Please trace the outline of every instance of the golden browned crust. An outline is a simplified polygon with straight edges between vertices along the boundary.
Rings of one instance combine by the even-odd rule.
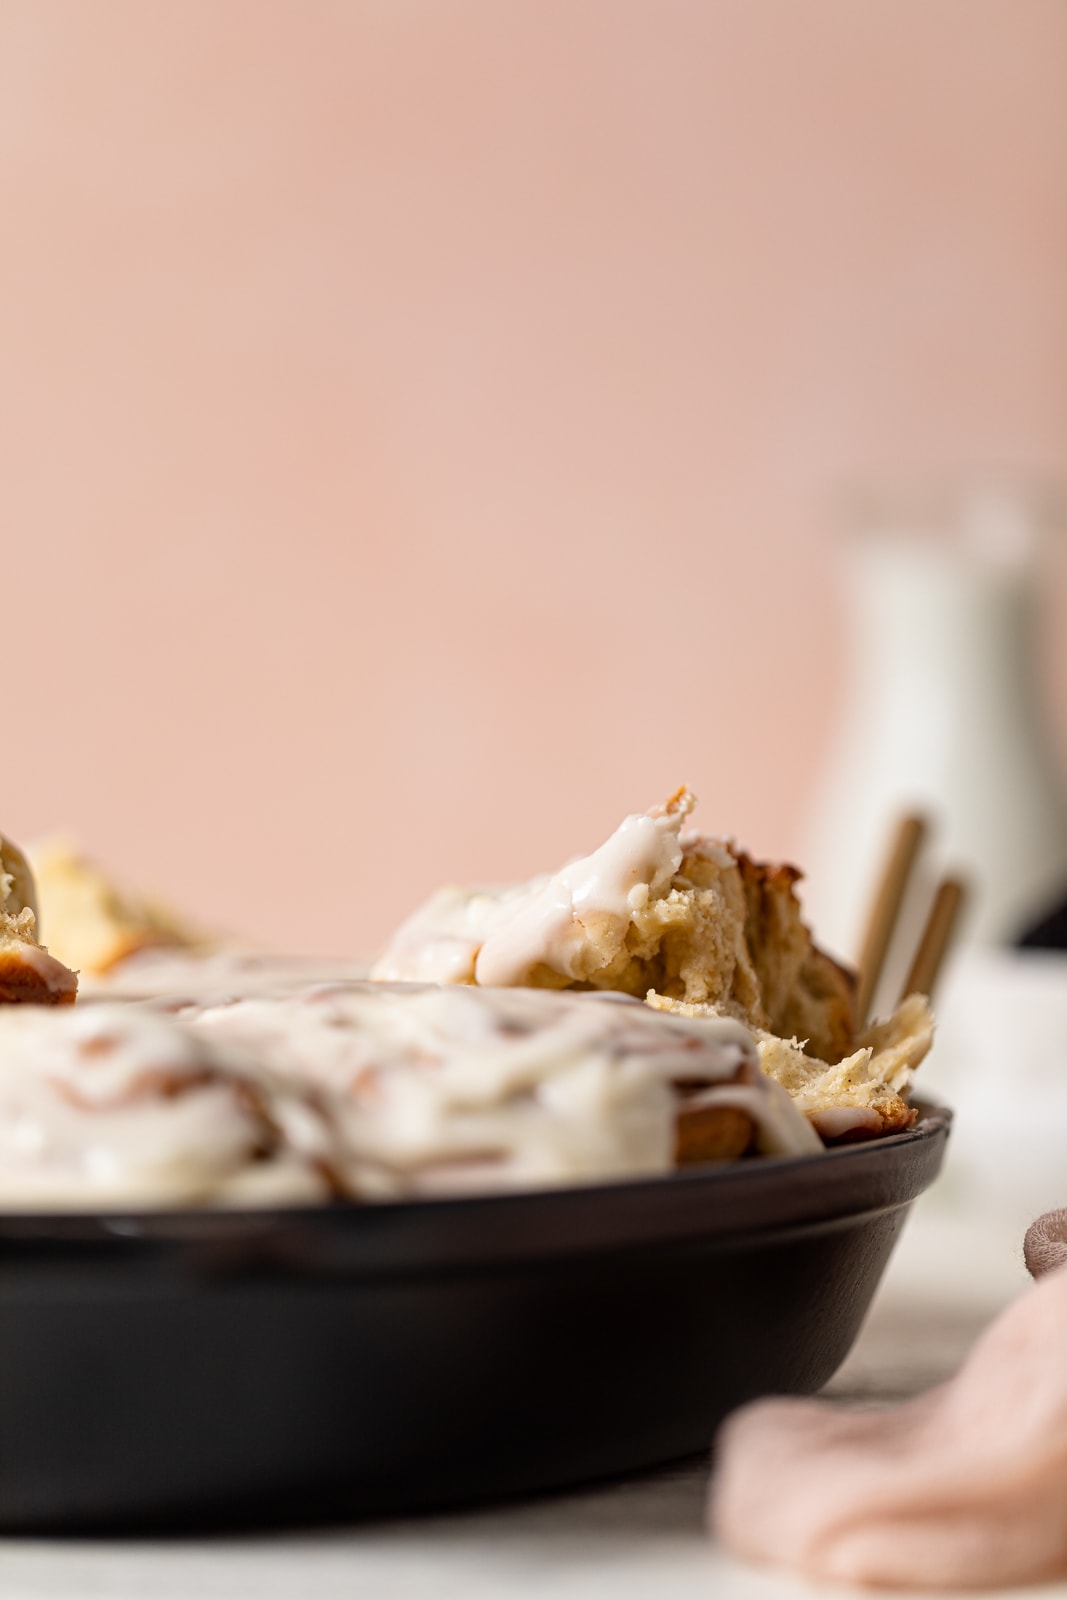
[[[22,851],[0,834],[0,1004],[28,1004],[51,1005],[73,1003],[77,990],[77,976],[39,944],[37,934],[36,887],[32,872]]]
[[[856,1047],[856,974],[813,944],[805,958],[792,993],[788,996],[777,1017],[775,1030],[791,1037],[807,1039],[813,1052],[831,1063],[844,1058]]]
[[[911,1073],[929,1047],[933,1024],[921,996],[910,1012],[906,1006],[872,1035],[857,1036],[856,975],[815,944],[795,888],[802,874],[793,865],[760,863],[727,840],[680,829],[695,801],[683,788],[647,817],[677,824],[657,829],[658,853],[646,841],[639,851],[624,833],[646,819],[628,818],[602,851],[571,865],[563,874],[504,892],[446,891],[417,915],[395,941],[381,977],[424,978],[427,954],[446,982],[492,982],[623,991],[680,1014],[734,1017],[756,1033],[763,1070],[778,1081],[828,1141],[906,1128],[915,1118],[906,1098]],[[704,1148],[698,1120],[681,1130],[679,1160],[700,1159],[684,1152]],[[503,928],[503,956],[485,964],[484,951]],[[635,879],[627,892],[619,888],[627,864]],[[572,895],[575,881],[583,885],[580,907]],[[543,902],[548,894],[553,910],[546,922]]]
[[[67,965],[89,974],[105,975],[139,952],[159,948],[206,948],[209,942],[170,910],[142,895],[124,890],[78,849],[58,839],[38,847],[32,855],[40,912],[40,923],[51,950]]]
[[[74,1003],[77,990],[77,977],[62,968],[59,963],[53,963],[60,973],[66,973],[66,979],[58,983],[21,954],[16,945],[0,949],[0,1003],[23,1003],[45,1005],[65,1005]]]
[[[809,1053],[829,1063],[839,1061],[854,1048],[856,976],[815,945],[802,917],[795,885],[802,875],[794,866],[759,863],[736,849],[733,853],[743,882],[746,902],[745,941],[758,978],[761,1005],[766,1021],[753,1014],[750,1021],[780,1036],[808,1041]]]
[[[910,995],[887,1020],[873,1025],[858,1036],[854,1052],[834,1064],[818,1058],[794,1039],[785,1039],[763,1029],[756,1032],[761,1070],[787,1091],[798,1109],[806,1115],[826,1144],[843,1143],[905,1130],[914,1123],[917,1113],[906,1099],[913,1074],[932,1045],[934,1024],[925,996]],[[653,993],[646,999],[654,1008],[687,1016],[720,1015],[723,1009],[715,1005],[681,1001]]]
[[[925,996],[913,995],[901,1003],[889,1019],[870,1028],[856,1040],[856,1050],[833,1064],[815,1056],[810,1047],[803,1048],[794,1041],[763,1033],[758,1039],[761,1067],[785,1088],[828,1144],[905,1130],[913,1124],[917,1114],[906,1098],[912,1074],[928,1052],[933,1038],[933,1022]]]
[[[879,1108],[879,1120],[855,1124],[838,1133],[831,1131],[824,1125],[820,1134],[826,1144],[832,1146],[863,1142],[893,1133],[904,1132],[913,1126],[918,1116],[918,1110],[897,1099],[889,1104]],[[818,1129],[818,1119],[813,1119]]]
[[[708,1105],[687,1106],[683,1104],[678,1113],[676,1121],[675,1163],[680,1166],[708,1162],[737,1160],[753,1147],[756,1130],[752,1117],[740,1107]]]
[[[736,847],[695,841],[684,856],[670,893],[637,912],[618,957],[594,977],[595,987],[617,988],[641,997],[652,990],[673,999],[714,1004],[754,1028],[807,1041],[811,1053],[828,1062],[839,1061],[855,1048],[855,976],[814,944],[794,888],[802,874],[790,865],[758,863]],[[565,986],[567,979],[551,974],[551,986]]]
[[[559,874],[500,891],[444,889],[402,927],[374,971],[381,978],[610,990],[641,997],[653,992],[681,1002],[712,1005],[752,1027],[804,1039],[824,1060],[839,1060],[854,1048],[854,979],[813,943],[794,888],[800,873],[792,866],[760,864],[725,840],[682,829],[696,801],[684,787],[642,817],[627,818],[599,850],[563,869]]]

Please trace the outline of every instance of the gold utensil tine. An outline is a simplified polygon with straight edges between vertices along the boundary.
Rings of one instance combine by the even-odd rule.
[[[871,1004],[880,979],[912,874],[928,831],[927,821],[919,814],[907,814],[898,822],[880,882],[874,897],[860,954],[856,1010],[857,1027],[861,1029],[867,1019]]]
[[[937,982],[967,899],[967,887],[960,878],[945,878],[939,885],[910,970],[901,991],[901,1000],[918,991],[930,998]]]

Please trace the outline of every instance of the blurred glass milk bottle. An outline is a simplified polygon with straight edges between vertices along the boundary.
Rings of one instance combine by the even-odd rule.
[[[807,894],[813,924],[832,947],[855,959],[866,909],[895,821],[904,810],[921,810],[935,826],[930,875],[949,863],[969,875],[975,890],[964,933],[971,944],[1007,943],[1067,890],[1067,807],[1045,731],[1037,679],[1035,650],[1044,546],[1058,518],[1051,499],[1012,487],[964,490],[905,503],[888,498],[854,502],[841,555],[852,639],[844,717],[818,791],[809,840]]]

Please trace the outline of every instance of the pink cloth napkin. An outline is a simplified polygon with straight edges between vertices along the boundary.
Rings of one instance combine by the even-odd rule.
[[[711,1527],[720,1540],[740,1556],[797,1570],[810,1578],[868,1586],[924,1589],[993,1587],[1067,1576],[1067,1208],[1041,1217],[1028,1231],[1024,1248],[1027,1267],[1038,1281],[1002,1314],[981,1337],[960,1372],[948,1383],[898,1408],[854,1411],[820,1400],[780,1399],[756,1402],[729,1418],[718,1438],[710,1506]]]

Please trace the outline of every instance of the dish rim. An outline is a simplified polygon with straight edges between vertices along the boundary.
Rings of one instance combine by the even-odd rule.
[[[0,1210],[0,1259],[32,1254],[65,1256],[73,1249],[113,1261],[153,1258],[160,1267],[189,1255],[213,1277],[265,1268],[295,1276],[411,1274],[448,1267],[505,1266],[612,1250],[712,1241],[727,1247],[777,1234],[844,1225],[849,1219],[909,1205],[937,1176],[952,1121],[951,1108],[928,1100],[915,1100],[919,1117],[911,1129],[801,1157],[771,1157],[678,1169],[666,1173],[578,1185],[367,1202],[340,1200],[321,1205],[273,1207],[110,1207],[91,1210]]]

